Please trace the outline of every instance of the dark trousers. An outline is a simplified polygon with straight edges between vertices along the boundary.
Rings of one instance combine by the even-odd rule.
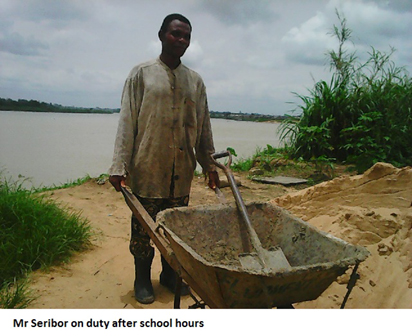
[[[144,229],[138,221],[134,215],[132,215],[131,226],[131,238],[129,247],[130,251],[135,258],[140,259],[146,259],[153,255],[153,248],[150,243],[150,238]],[[178,207],[187,206],[189,202],[189,196],[185,196],[176,198],[158,199],[148,198],[144,198],[136,196],[146,210],[155,222],[156,220],[156,215],[161,211],[171,208]]]

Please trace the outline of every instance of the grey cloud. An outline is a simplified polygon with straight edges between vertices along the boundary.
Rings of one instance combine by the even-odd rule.
[[[229,25],[233,25],[252,24],[256,22],[273,20],[279,17],[278,16],[271,7],[274,1],[266,0],[255,1],[245,0],[240,1],[238,0],[227,0],[223,1],[217,0],[203,0],[201,3],[201,7],[215,16],[223,23]]]
[[[336,40],[327,34],[337,22],[335,7],[339,5],[344,11],[353,32],[355,46],[361,56],[369,51],[371,45],[384,52],[392,46],[399,50],[393,55],[397,65],[411,67],[412,44],[410,35],[412,20],[406,7],[412,1],[369,0],[319,0],[315,1],[295,0],[291,1],[271,0],[181,0],[177,1],[159,0],[81,0],[0,0],[0,42],[2,73],[0,80],[0,91],[14,99],[26,97],[68,105],[118,107],[124,80],[132,66],[159,55],[160,43],[157,38],[157,31],[164,16],[172,12],[180,12],[188,17],[194,25],[192,45],[182,61],[200,74],[206,82],[211,109],[220,110],[271,112],[278,101],[291,100],[290,92],[300,92],[313,85],[311,73],[316,80],[329,76],[326,51],[336,48]],[[12,80],[24,77],[29,71],[33,74],[21,84]],[[41,57],[16,57],[15,55],[41,55]],[[281,114],[287,109],[276,106]]]
[[[38,40],[32,36],[28,38],[24,37],[18,33],[15,32],[10,34],[5,34],[4,37],[0,38],[0,51],[6,52],[18,55],[23,55],[28,56],[39,55],[42,50],[46,50],[49,48],[48,45]]]
[[[45,21],[54,26],[62,26],[73,20],[82,20],[87,19],[90,15],[91,10],[94,6],[92,2],[86,6],[82,5],[83,2],[76,0],[71,1],[59,0],[38,0],[36,1],[26,1],[22,2],[18,1],[9,1],[9,15],[11,15],[15,18],[20,18],[24,20],[38,22]]]
[[[377,2],[384,7],[390,8],[396,11],[401,12],[409,11],[410,13],[412,10],[412,2],[409,0],[381,0]]]
[[[288,54],[288,59],[296,63],[313,66],[325,66],[327,63],[327,57],[324,52],[320,51],[322,50],[317,50],[317,52],[312,51],[310,52],[306,51],[302,52],[298,50],[294,50],[296,51],[290,52]]]
[[[348,12],[346,16],[348,20],[348,27],[353,30],[354,43],[369,44],[378,43],[378,41],[383,42],[387,41],[392,38],[409,37],[412,29],[412,13],[400,13],[382,10],[376,11],[376,18],[367,15],[366,8],[363,16],[359,13],[354,13]]]

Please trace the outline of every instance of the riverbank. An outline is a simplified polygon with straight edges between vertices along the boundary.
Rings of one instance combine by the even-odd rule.
[[[245,201],[257,201],[274,202],[313,225],[351,243],[363,245],[371,252],[371,256],[359,267],[360,277],[346,305],[347,308],[412,308],[412,239],[410,232],[412,225],[412,167],[397,169],[387,164],[377,164],[363,175],[351,176],[343,175],[333,180],[300,190],[289,187],[261,184],[248,180],[243,174],[237,175],[242,184],[240,190]],[[80,186],[49,192],[50,196],[75,210],[79,210],[88,218],[96,233],[91,249],[76,256],[69,264],[54,268],[47,272],[34,272],[31,277],[31,290],[38,297],[28,308],[137,308],[152,309],[173,307],[173,296],[159,284],[160,264],[159,252],[156,255],[152,270],[153,284],[157,300],[152,305],[141,305],[133,299],[133,260],[128,250],[130,212],[121,196],[108,183],[99,184],[92,180]],[[348,275],[344,275],[327,289],[317,300],[296,304],[294,308],[339,308],[346,291]],[[217,203],[216,197],[200,177],[195,177],[192,188],[191,206]],[[183,298],[181,306],[185,308],[194,303],[191,298]],[[226,199],[233,200],[229,188],[222,188]]]

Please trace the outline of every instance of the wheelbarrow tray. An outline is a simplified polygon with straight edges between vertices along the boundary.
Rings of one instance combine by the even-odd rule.
[[[163,231],[178,262],[189,276],[190,281],[206,295],[201,296],[207,305],[213,308],[263,308],[284,306],[303,301],[314,300],[351,266],[366,259],[369,253],[364,247],[353,245],[331,235],[323,232],[291,214],[286,210],[270,203],[247,203],[247,209],[253,226],[264,248],[279,246],[285,254],[291,266],[291,270],[268,274],[258,271],[246,271],[242,269],[238,256],[243,252],[240,234],[242,218],[234,205],[216,205],[176,208],[163,211],[157,215],[156,223]]]

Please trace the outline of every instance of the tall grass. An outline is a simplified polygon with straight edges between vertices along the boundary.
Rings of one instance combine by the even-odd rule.
[[[0,308],[21,308],[19,309],[25,308],[35,299],[32,294],[32,293],[28,288],[28,282],[26,278],[18,280],[16,279],[12,282],[4,282],[0,290]]]
[[[358,170],[362,172],[378,161],[384,161],[399,166],[412,164],[412,155],[410,150],[412,142],[412,79],[404,68],[396,66],[391,60],[394,48],[387,54],[371,48],[366,63],[359,62],[355,52],[349,54],[345,46],[350,40],[352,31],[346,26],[346,19],[337,13],[341,27],[334,26],[332,34],[339,40],[338,50],[328,52],[332,74],[330,82],[322,80],[317,82],[307,95],[297,94],[302,103],[296,108],[301,114],[300,119],[290,118],[281,124],[281,137],[284,141],[288,139],[292,155],[296,158],[300,157],[307,160],[323,156],[337,161],[355,165]]]
[[[28,272],[41,268],[46,268],[60,262],[67,261],[74,252],[84,249],[88,242],[91,234],[91,229],[87,220],[82,218],[80,214],[61,206],[54,201],[31,190],[24,189],[21,182],[13,183],[1,179],[0,184],[0,284],[2,288],[0,305],[9,308],[8,303],[17,304],[12,299],[4,299],[10,295],[10,290],[18,293],[25,289],[19,280],[24,278]]]

